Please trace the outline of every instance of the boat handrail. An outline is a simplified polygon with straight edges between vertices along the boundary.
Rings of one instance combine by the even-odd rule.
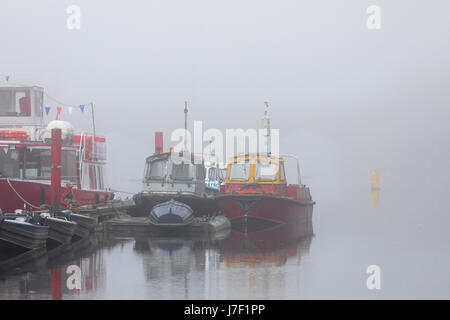
[[[280,157],[287,158],[291,158],[296,160],[297,169],[298,181],[299,186],[301,186],[301,178],[300,171],[299,158],[296,156],[292,154],[282,154],[284,155],[280,155]]]

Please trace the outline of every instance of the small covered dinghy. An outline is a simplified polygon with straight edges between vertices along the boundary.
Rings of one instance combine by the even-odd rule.
[[[3,215],[0,210],[0,240],[28,249],[36,249],[45,247],[49,232],[49,227],[40,225],[33,222],[31,217],[27,214],[22,214],[22,212],[18,214],[7,214]]]
[[[182,227],[190,225],[194,220],[193,210],[187,205],[181,202],[171,199],[169,201],[155,205],[152,209],[150,213],[149,219],[151,223],[158,226],[167,227]]]

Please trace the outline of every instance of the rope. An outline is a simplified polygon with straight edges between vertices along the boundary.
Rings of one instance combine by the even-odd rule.
[[[78,105],[76,105],[64,103],[58,100],[51,96],[45,91],[44,94],[45,96],[54,102],[55,102],[60,106],[65,107],[69,107],[76,108],[81,106],[79,105],[87,106],[91,104],[89,103],[85,103]]]
[[[31,207],[36,209],[40,209],[40,207],[35,206],[30,203],[23,198],[15,189],[12,185],[9,179],[10,178],[6,178],[6,179],[8,183],[11,188],[16,194],[23,202]]]

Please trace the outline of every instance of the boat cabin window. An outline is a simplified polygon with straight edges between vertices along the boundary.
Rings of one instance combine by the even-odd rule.
[[[280,181],[285,181],[286,179],[284,164],[283,162],[280,162]]]
[[[26,150],[24,158],[25,168],[25,173],[24,177],[28,179],[43,179],[48,180],[51,176],[51,153],[50,149],[37,149],[35,148],[33,149],[30,148]]]
[[[180,179],[191,179],[190,171],[190,167],[191,165],[189,163],[185,164],[186,163],[183,163],[179,164],[173,164],[171,178],[175,180]]]
[[[275,181],[277,178],[278,165],[276,163],[266,162],[257,162],[256,168],[255,177],[256,180],[265,181]]]
[[[61,178],[64,180],[68,180],[73,183],[77,183],[78,181],[77,170],[77,155],[75,150],[62,150],[61,159]],[[103,176],[102,171],[98,171],[100,175],[99,180],[101,185],[100,189],[103,189],[103,185],[102,178]],[[103,168],[99,167],[100,170]]]
[[[167,163],[167,161],[165,160],[157,160],[159,161],[154,161],[150,163],[149,170],[148,178],[153,179],[160,179],[164,177],[166,173]]]
[[[248,162],[242,162],[240,163],[235,163],[231,164],[229,180],[233,180],[241,181],[245,181],[249,180],[250,163]]]
[[[31,116],[31,99],[30,90],[18,89],[15,90],[11,89],[6,90],[0,90],[0,116]]]
[[[213,181],[217,180],[217,169],[213,167],[212,167],[208,169],[208,179],[209,181]]]
[[[34,105],[35,111],[35,115],[42,118],[44,110],[43,109],[43,92],[39,91],[35,91],[34,94],[35,98],[34,101],[35,107]]]
[[[205,180],[206,174],[206,169],[203,164],[197,164],[196,166],[195,164],[196,174],[196,178],[199,180]]]
[[[51,149],[35,148],[27,148],[24,156],[25,172],[24,177],[27,179],[40,179],[47,180],[51,178]],[[77,165],[76,150],[62,150],[61,157],[61,179],[76,183],[77,181]]]
[[[219,180],[225,181],[227,173],[227,168],[223,168],[219,169]]]
[[[19,178],[21,172],[20,167],[19,154],[18,150],[11,150],[7,147],[0,147],[0,177]]]
[[[48,148],[26,148],[25,151],[23,147],[21,148],[10,149],[7,147],[2,147],[0,150],[0,176],[13,178],[37,180],[49,180],[51,177],[51,150]],[[77,181],[77,159],[75,150],[62,150],[61,159],[61,178],[76,183]]]
[[[167,167],[167,160],[156,160],[156,161],[149,162],[151,163],[147,166],[146,178],[149,179],[162,179],[166,175]]]

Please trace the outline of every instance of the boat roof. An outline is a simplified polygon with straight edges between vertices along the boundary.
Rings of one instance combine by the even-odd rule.
[[[172,153],[173,152],[163,152],[165,153],[154,154],[146,158],[146,161],[150,161],[166,160],[170,158]],[[202,158],[195,154],[191,153],[191,162],[193,163],[195,158],[198,157],[198,159],[202,159]]]
[[[230,159],[229,163],[233,163],[249,161],[256,161],[271,162],[284,161],[283,157],[279,156],[274,156],[270,154],[265,153],[263,154],[248,154],[238,155]]]
[[[34,85],[15,84],[10,83],[0,84],[0,90],[3,89],[15,88],[28,89],[37,89],[44,90],[44,88],[40,86]]]

